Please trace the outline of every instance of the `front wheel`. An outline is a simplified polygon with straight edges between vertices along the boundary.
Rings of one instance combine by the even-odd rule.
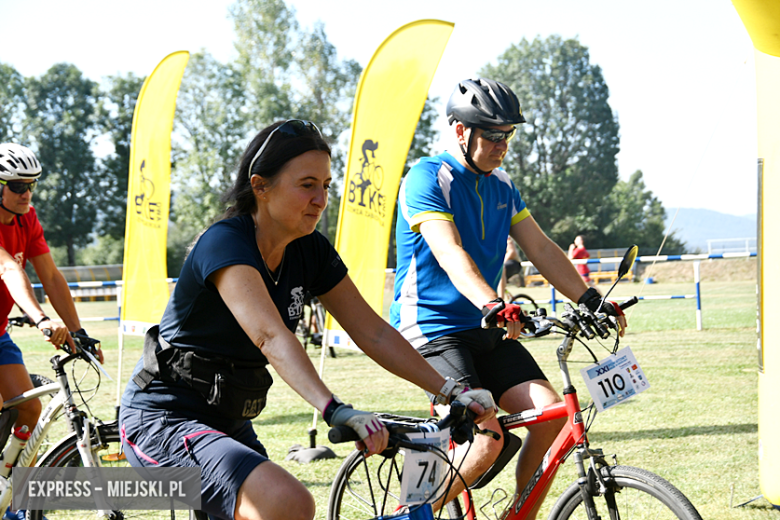
[[[626,520],[637,519],[668,520],[674,519],[685,520],[702,520],[697,510],[680,491],[662,477],[641,469],[627,466],[603,466],[599,469],[607,488],[603,494],[598,492],[599,482],[594,475],[590,475],[588,487],[596,491],[592,496],[597,513],[603,518]],[[549,520],[589,520],[581,489],[578,484],[574,482],[558,500],[550,513]]]
[[[402,451],[390,459],[378,454],[365,459],[362,452],[355,450],[347,457],[339,470],[331,488],[327,516],[327,520],[363,520],[391,515],[397,512],[401,506],[400,499],[401,473],[403,465]],[[434,513],[434,519],[460,519],[464,518],[459,502],[453,499],[444,510]]]
[[[93,431],[91,443],[94,460],[102,467],[130,467],[124,456],[120,435],[116,422],[98,425]],[[75,434],[71,434],[48,452],[37,466],[42,467],[64,468],[71,467],[84,467],[81,456],[77,448],[77,439]],[[102,517],[117,520],[136,518],[141,519],[156,519],[189,518],[190,511],[137,510],[110,511]],[[96,514],[81,510],[59,510],[35,511],[29,510],[26,515],[27,520],[37,520],[46,519],[51,520],[97,518]]]

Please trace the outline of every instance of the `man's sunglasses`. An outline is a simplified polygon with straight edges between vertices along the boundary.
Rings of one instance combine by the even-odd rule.
[[[0,184],[7,186],[13,193],[19,194],[23,194],[27,191],[34,192],[37,186],[38,182],[36,179],[31,182],[27,183],[20,181],[0,181]]]
[[[286,121],[271,132],[257,152],[250,163],[248,171],[250,178],[252,174],[252,169],[256,161],[260,159],[266,147],[270,142],[274,135],[278,132],[281,137],[289,138],[300,137],[310,135],[321,136],[321,132],[313,122],[303,120],[294,119]]]
[[[480,137],[494,143],[499,143],[505,139],[508,143],[515,136],[516,132],[516,127],[513,126],[511,130],[505,131],[489,128],[485,129],[485,128],[482,129],[483,131]]]

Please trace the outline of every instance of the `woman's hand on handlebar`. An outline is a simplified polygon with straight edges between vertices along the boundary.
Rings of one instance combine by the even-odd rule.
[[[479,424],[489,420],[495,417],[498,410],[496,404],[490,391],[479,388],[473,390],[459,383],[451,393],[449,401],[451,403],[457,401],[476,414],[475,423]]]
[[[477,424],[487,421],[495,417],[497,410],[494,400],[490,391],[482,389],[476,389],[472,390],[464,387],[456,387],[452,394],[451,401],[457,401],[461,403],[478,416],[473,420]]]
[[[380,453],[387,448],[389,437],[389,432],[375,414],[369,412],[365,412],[353,409],[351,405],[345,404],[341,404],[333,413],[331,419],[331,426],[347,426],[352,429],[360,436],[361,440],[356,442],[357,448],[365,452],[367,456],[374,454]]]

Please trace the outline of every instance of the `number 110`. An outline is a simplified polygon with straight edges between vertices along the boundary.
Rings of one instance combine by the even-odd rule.
[[[601,388],[606,397],[610,397],[616,393],[625,389],[625,382],[623,378],[620,374],[616,374],[611,378],[606,378],[598,382],[598,384]]]

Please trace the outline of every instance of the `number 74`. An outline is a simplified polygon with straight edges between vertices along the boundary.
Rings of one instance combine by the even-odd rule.
[[[436,476],[438,464],[435,462],[431,463],[430,461],[424,460],[419,460],[417,465],[422,468],[418,482],[416,486],[418,489],[422,487],[423,481],[426,481],[425,477],[427,471],[428,473],[429,464],[431,465],[429,474],[427,479],[427,483],[432,486],[436,484],[437,481]]]

